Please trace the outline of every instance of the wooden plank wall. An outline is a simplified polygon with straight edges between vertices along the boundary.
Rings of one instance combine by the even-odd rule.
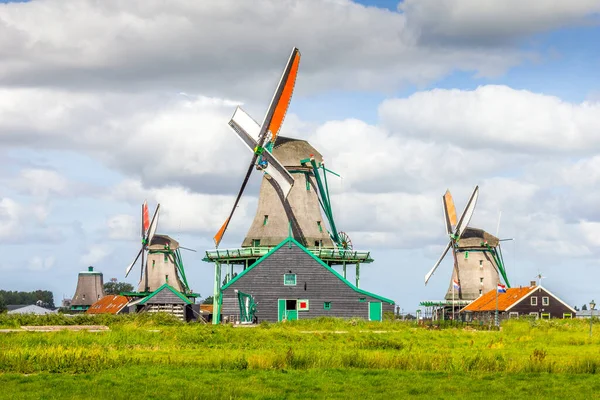
[[[381,302],[381,300],[357,292],[321,265],[301,249],[293,244],[286,244],[227,288],[223,293],[222,314],[224,318],[231,316],[239,317],[239,308],[235,289],[253,296],[257,305],[257,313],[258,321],[278,321],[278,299],[309,299],[309,311],[298,311],[299,319],[314,318],[323,316],[340,317],[357,317],[368,319],[369,301]],[[296,286],[284,286],[283,282],[285,273],[296,273]],[[394,305],[383,302],[383,312],[394,312]],[[331,309],[324,310],[324,302],[331,302]],[[365,298],[365,302],[360,302],[359,298]]]

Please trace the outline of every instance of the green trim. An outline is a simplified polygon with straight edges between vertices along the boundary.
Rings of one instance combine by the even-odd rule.
[[[324,304],[324,310],[330,310],[331,308],[331,302],[326,302],[322,303]]]
[[[369,296],[387,303],[394,305],[394,301],[358,288],[345,279],[336,271],[325,263],[293,238],[289,237],[284,240],[253,264],[224,285],[221,290],[224,290],[241,278],[247,273],[283,246],[288,243],[293,243],[316,261],[344,283],[358,293]]]
[[[186,297],[181,293],[171,286],[166,283],[165,283],[151,294],[142,300],[139,304],[143,305],[147,303],[148,301],[149,300],[155,296],[164,289],[166,288],[168,289],[175,294],[182,300],[187,304],[192,304],[192,302]]]

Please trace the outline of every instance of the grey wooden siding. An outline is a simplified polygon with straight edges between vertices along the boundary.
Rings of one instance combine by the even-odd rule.
[[[180,297],[175,294],[170,290],[165,288],[158,293],[147,301],[146,304],[186,304]]]
[[[325,316],[350,318],[357,317],[368,319],[369,307],[369,302],[381,302],[381,300],[360,293],[356,291],[334,275],[301,249],[294,244],[286,244],[271,255],[223,291],[222,313],[223,317],[239,316],[239,308],[235,289],[253,296],[257,305],[257,316],[259,321],[278,321],[278,299],[284,299],[309,300],[309,311],[298,311],[298,319],[304,319]],[[296,274],[296,286],[284,286],[284,276],[287,272]],[[394,311],[394,305],[383,301],[383,312]],[[330,302],[332,307],[328,310],[324,310],[324,302]],[[360,302],[359,298],[364,298],[365,302]]]
[[[542,313],[550,313],[552,318],[563,318],[563,314],[567,313],[567,314],[571,313],[573,318],[575,318],[575,314],[568,308],[558,300],[542,288],[537,288],[536,290],[525,298],[519,303],[510,309],[509,312],[518,312],[520,316],[525,316],[532,312],[537,312],[541,316]],[[544,306],[542,302],[542,297],[549,297],[549,305]],[[531,303],[531,297],[537,297],[537,305],[532,307]]]

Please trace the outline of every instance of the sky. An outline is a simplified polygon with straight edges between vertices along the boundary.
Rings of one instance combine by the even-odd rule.
[[[238,104],[260,121],[293,45],[303,53],[295,91],[281,134],[307,140],[323,154],[330,168],[343,176],[331,182],[333,210],[338,228],[348,233],[357,249],[371,250],[375,262],[361,268],[361,287],[394,300],[406,312],[414,311],[421,300],[442,299],[450,281],[452,261],[446,258],[426,287],[423,278],[447,245],[440,197],[449,188],[460,210],[477,184],[481,194],[470,225],[513,240],[502,244],[510,284],[525,285],[542,273],[542,284],[570,304],[580,306],[600,296],[600,154],[600,0],[582,0],[573,2],[449,0],[362,1],[336,0],[233,1],[87,0],[36,0],[25,2],[0,1],[0,236],[4,256],[0,260],[0,290],[52,290],[57,302],[74,294],[78,272],[93,264],[105,277],[137,283],[134,273],[125,279],[125,269],[139,251],[140,205],[146,198],[151,208],[162,204],[158,231],[178,239],[183,246],[198,250],[182,254],[190,286],[204,297],[212,294],[213,266],[200,261],[232,205],[250,155],[226,124]],[[221,246],[233,249],[241,244],[256,208],[260,176],[255,173]]]

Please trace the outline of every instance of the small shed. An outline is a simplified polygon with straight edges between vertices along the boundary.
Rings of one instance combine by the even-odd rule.
[[[152,293],[137,303],[137,308],[142,307],[140,311],[151,312],[149,313],[164,312],[177,316],[181,320],[186,321],[192,319],[192,313],[191,306],[193,303],[183,294],[170,285],[165,283]]]
[[[394,301],[358,288],[351,283],[293,238],[289,237],[280,243],[261,258],[222,287],[222,299],[221,316],[231,322],[240,320],[240,294],[252,298],[255,308],[254,315],[258,321],[275,321],[306,319],[329,316],[347,318],[356,317],[374,321],[382,321],[384,312],[394,312]]]
[[[545,288],[532,282],[530,286],[514,288],[508,288],[505,293],[497,293],[496,290],[489,291],[465,307],[460,311],[465,317],[467,321],[473,320],[490,321],[495,318],[496,308],[501,319],[512,318],[527,317],[547,319],[554,318],[562,319],[565,318],[574,318],[576,315],[576,311],[558,297]]]

